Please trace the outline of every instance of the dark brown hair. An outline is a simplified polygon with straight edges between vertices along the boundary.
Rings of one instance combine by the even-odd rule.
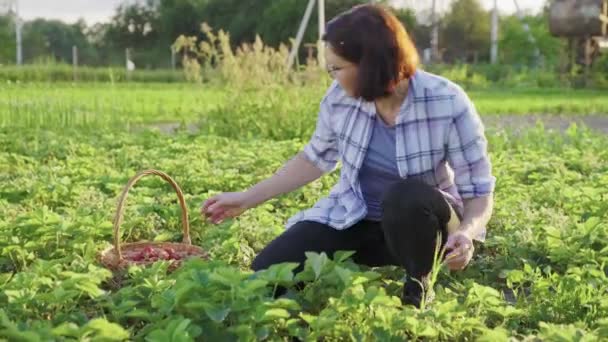
[[[328,42],[334,52],[341,57],[358,65],[357,96],[369,101],[391,94],[396,86],[401,80],[408,79],[413,75],[418,65],[419,57],[416,48],[401,22],[390,11],[379,5],[366,5],[356,6],[332,19],[327,25],[323,40]]]

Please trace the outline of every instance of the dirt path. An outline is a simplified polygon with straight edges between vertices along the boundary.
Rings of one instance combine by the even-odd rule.
[[[584,116],[580,115],[526,115],[503,114],[499,115],[484,115],[481,117],[485,126],[488,131],[505,130],[518,132],[529,128],[533,128],[538,120],[542,122],[547,130],[552,130],[564,132],[573,122],[580,126],[586,126],[597,132],[608,134],[608,114],[603,115],[597,114]],[[158,123],[145,125],[144,128],[158,128],[162,133],[173,134],[180,128],[180,123],[170,122]],[[191,123],[186,126],[188,132],[193,133],[198,133],[198,124]],[[141,127],[135,129],[136,131],[141,130]]]
[[[534,127],[539,119],[544,125],[545,129],[563,132],[574,122],[579,126],[586,126],[597,132],[608,134],[608,115],[589,115],[585,116],[579,115],[516,115],[504,114],[502,115],[488,115],[482,116],[482,120],[485,126],[488,130],[502,130],[519,131]]]

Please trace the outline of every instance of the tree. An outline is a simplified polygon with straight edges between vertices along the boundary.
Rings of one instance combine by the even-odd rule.
[[[202,22],[208,23],[211,27],[229,32],[233,48],[245,42],[253,42],[257,33],[267,45],[276,47],[281,43],[287,43],[290,38],[294,39],[307,5],[308,0],[179,0],[173,1],[161,0],[158,8],[162,31],[166,38],[173,41],[181,34],[200,37],[199,27]],[[326,2],[326,16],[327,20],[356,5],[369,2],[364,0],[334,0]],[[314,10],[306,32],[303,41],[313,43],[318,39],[318,11]],[[398,16],[407,23],[412,23],[413,13],[409,11],[397,11]]]
[[[456,0],[452,5],[450,11],[442,18],[442,27],[440,33],[440,49],[444,50],[443,57],[445,61],[452,62],[457,61],[468,62],[472,62],[476,60],[485,60],[489,59],[490,38],[490,16],[488,12],[483,9],[478,0]]]
[[[169,67],[170,63],[170,47],[180,35],[195,36],[201,39],[206,38],[200,29],[204,21],[216,30],[222,29],[230,33],[230,40],[233,48],[247,42],[253,42],[257,33],[267,45],[277,47],[295,37],[307,4],[308,0],[140,0],[126,3],[118,7],[110,22],[97,24],[87,27],[83,21],[71,25],[55,20],[33,20],[24,25],[24,61],[29,62],[44,58],[70,63],[72,59],[72,45],[79,46],[79,64],[98,65],[125,65],[125,50],[129,49],[131,58],[139,68]],[[9,18],[0,18],[0,63],[14,62],[14,33]],[[370,2],[365,0],[326,0],[326,21],[356,5]],[[394,13],[404,24],[410,35],[415,36],[417,25],[413,11],[395,9]],[[318,38],[318,11],[314,9],[303,42],[314,43]],[[388,5],[387,0],[381,0],[381,4]],[[305,49],[300,49],[303,57]]]
[[[15,54],[16,49],[14,27],[14,22],[10,16],[0,16],[0,42],[3,42],[0,45],[0,64],[9,64],[15,62]]]
[[[156,9],[158,13],[159,30],[160,38],[163,43],[172,44],[176,38],[183,34],[187,36],[199,36],[201,32],[200,27],[201,23],[206,20],[205,9],[210,0],[160,0],[157,4]]]
[[[535,41],[534,43],[530,41],[528,33],[524,29],[522,22],[518,17],[514,15],[502,17],[500,25],[499,54],[499,58],[501,62],[509,64],[515,64],[528,66],[536,64],[534,52],[537,47],[544,60],[546,65],[555,65],[559,64],[560,49],[562,49],[563,41],[551,35],[548,26],[548,12],[546,11],[536,15],[528,15],[523,18],[523,21],[528,24]]]
[[[88,63],[93,64],[95,61],[95,53],[84,32],[86,28],[84,21],[80,21],[75,24],[67,24],[58,20],[54,20],[36,19],[36,20],[25,23],[23,29],[23,45],[24,61],[28,62],[32,62],[40,58],[50,58],[57,62],[72,63],[72,47],[76,45],[79,49],[79,61],[84,64]]]
[[[98,28],[104,31],[99,34],[103,37],[100,43],[98,40],[99,48],[104,50],[104,59],[111,61],[113,65],[118,61],[124,62],[124,54],[126,49],[130,49],[132,61],[137,65],[147,67],[158,67],[163,53],[165,57],[169,55],[169,46],[168,42],[161,42],[160,25],[160,20],[157,8],[157,2],[152,0],[148,0],[144,3],[138,2],[119,6],[116,13],[109,24]]]

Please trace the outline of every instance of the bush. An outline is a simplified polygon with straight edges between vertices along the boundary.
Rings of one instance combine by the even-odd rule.
[[[78,67],[75,73],[72,66],[65,64],[34,64],[19,66],[0,66],[0,81],[9,82],[101,82],[105,83],[122,82],[139,82],[146,83],[153,82],[172,83],[185,81],[183,73],[179,71],[167,70],[136,70],[129,73],[124,68],[114,67],[103,68],[91,67]]]

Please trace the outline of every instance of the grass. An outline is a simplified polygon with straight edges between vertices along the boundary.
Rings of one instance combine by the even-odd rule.
[[[124,67],[117,66],[111,67],[96,67],[78,66],[76,73],[71,65],[51,63],[47,64],[35,64],[18,66],[12,65],[0,65],[0,82],[24,83],[39,82],[56,82],[113,83],[136,82],[146,82],[181,83],[186,81],[183,72],[172,70],[138,70],[128,73]]]
[[[608,114],[608,93],[606,90],[550,88],[532,88],[530,89],[501,89],[473,90],[469,92],[481,115],[490,114],[572,114],[578,115],[599,114]]]
[[[25,84],[0,84],[0,125],[26,127],[102,127],[106,126],[121,127],[134,124],[165,122],[203,123],[206,130],[225,131],[228,136],[237,121],[250,131],[279,138],[303,137],[302,132],[313,123],[324,88],[320,87],[268,87],[256,89],[229,88],[209,85],[136,83],[124,84],[90,84],[86,87],[69,83],[29,83]],[[539,89],[520,89],[512,90],[491,88],[482,90],[470,90],[469,94],[481,115],[494,114],[529,114],[533,113],[586,115],[591,114],[605,114],[608,107],[608,95],[602,90]],[[289,126],[269,125],[277,119]]]
[[[312,132],[322,88],[273,87],[249,90],[180,84],[100,84],[41,83],[35,84],[3,84],[0,89],[0,254],[0,340],[138,340],[167,341],[178,335],[181,340],[285,340],[296,337],[302,340],[529,340],[608,340],[608,184],[608,137],[572,125],[564,134],[544,131],[540,125],[516,134],[502,131],[488,134],[490,155],[497,180],[494,211],[485,243],[477,245],[474,259],[465,271],[452,273],[441,267],[434,270],[435,300],[422,310],[402,306],[398,298],[402,289],[403,270],[396,267],[367,268],[353,263],[347,251],[330,255],[309,252],[303,273],[293,274],[294,264],[285,263],[255,274],[248,269],[252,258],[282,230],[287,219],[301,209],[308,208],[329,191],[340,175],[336,172],[216,226],[203,221],[198,212],[201,201],[218,192],[243,190],[274,173],[284,162],[302,148]],[[96,254],[112,242],[112,222],[117,198],[130,177],[148,167],[166,172],[177,181],[186,196],[193,242],[210,252],[211,261],[190,261],[175,273],[168,273],[166,263],[129,270],[118,289],[110,272],[99,265]],[[121,230],[123,241],[181,241],[180,214],[173,190],[159,179],[145,178],[131,190]],[[531,112],[586,114],[608,108],[605,94],[590,90],[533,89],[512,91],[489,89],[469,92],[482,115],[493,113],[527,114]],[[180,130],[173,136],[146,129],[128,130],[128,126],[162,122],[196,123],[201,129],[195,135]],[[289,288],[288,296],[275,301],[270,291],[279,285]]]
[[[90,84],[84,87],[77,84],[63,83],[40,83],[36,84],[0,85],[0,122],[5,126],[51,127],[120,125],[164,121],[194,121],[213,108],[219,106],[229,94],[225,91],[185,83],[173,85],[159,84]]]

